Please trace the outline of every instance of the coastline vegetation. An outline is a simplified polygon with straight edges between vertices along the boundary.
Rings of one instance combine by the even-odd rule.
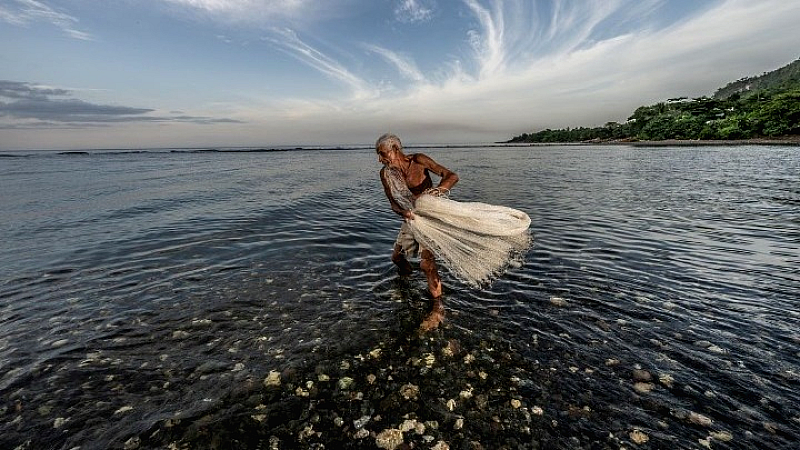
[[[760,138],[777,138],[789,136],[800,136],[800,58],[784,67],[757,77],[745,77],[717,90],[712,97],[687,98],[680,97],[637,108],[625,123],[609,122],[602,126],[559,129],[547,129],[514,137],[505,143],[527,143],[635,141],[688,140],[736,140]]]

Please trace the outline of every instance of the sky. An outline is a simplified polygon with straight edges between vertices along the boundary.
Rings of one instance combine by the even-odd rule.
[[[488,143],[547,128],[599,126],[611,121],[624,122],[637,107],[676,97],[709,95],[729,82],[782,67],[800,56],[800,0],[125,0],[0,0],[0,150],[184,147],[264,147],[288,145],[371,145],[386,131],[398,134],[405,144]]]

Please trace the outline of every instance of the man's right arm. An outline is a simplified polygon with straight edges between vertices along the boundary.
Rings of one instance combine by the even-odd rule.
[[[385,168],[381,168],[380,175],[381,180],[384,190],[386,196],[390,203],[391,208],[394,212],[402,217],[406,220],[413,220],[414,216],[412,211],[404,209],[397,203],[392,195],[388,180],[387,180],[385,172]]]

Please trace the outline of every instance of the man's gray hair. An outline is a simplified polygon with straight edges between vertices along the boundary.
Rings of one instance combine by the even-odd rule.
[[[399,138],[394,134],[390,133],[386,133],[381,136],[377,139],[375,147],[377,151],[382,145],[387,144],[391,146],[396,146],[397,149],[402,150],[402,144]]]

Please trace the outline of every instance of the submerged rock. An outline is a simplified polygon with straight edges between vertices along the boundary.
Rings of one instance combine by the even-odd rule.
[[[727,431],[718,431],[716,432],[711,432],[709,436],[715,440],[717,440],[723,442],[729,442],[733,440],[733,437],[731,433]]]
[[[409,383],[402,386],[400,390],[401,396],[407,400],[412,400],[416,399],[419,393],[419,387],[415,385]]]
[[[272,370],[264,380],[264,385],[268,387],[276,387],[281,385],[281,377],[280,372]]]
[[[639,369],[634,369],[632,373],[632,376],[635,381],[644,382],[650,382],[653,378],[651,374],[647,370]]]
[[[403,432],[398,429],[386,429],[379,433],[375,438],[375,442],[377,447],[388,450],[394,450],[403,443]]]
[[[713,421],[708,417],[704,415],[694,412],[689,412],[688,416],[688,420],[693,423],[699,425],[707,427],[712,425]]]
[[[340,389],[345,390],[346,390],[350,388],[354,382],[353,378],[349,377],[344,377],[340,378],[337,384]]]
[[[649,436],[645,433],[637,429],[635,429],[629,433],[629,436],[632,441],[638,445],[640,445],[649,441]]]

